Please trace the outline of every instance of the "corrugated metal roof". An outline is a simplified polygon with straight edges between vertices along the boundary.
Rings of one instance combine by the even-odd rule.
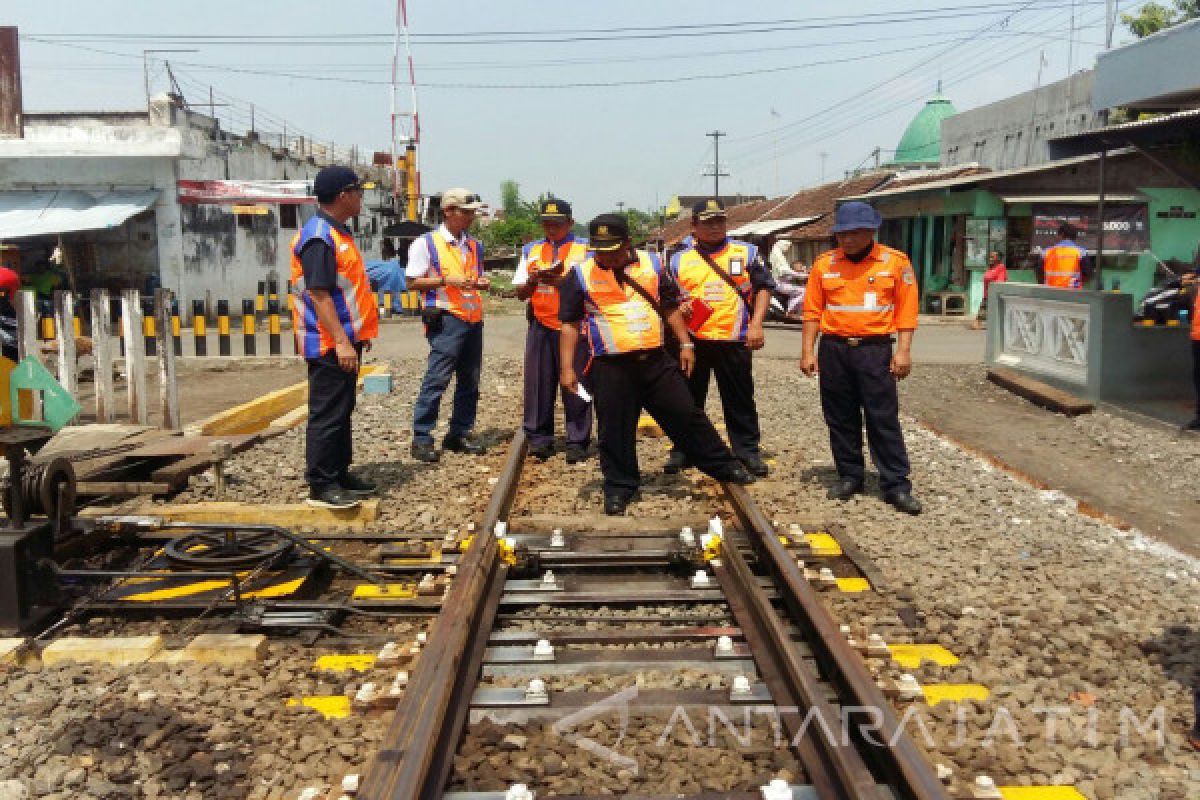
[[[0,192],[0,240],[111,228],[121,225],[130,218],[154,205],[159,195],[158,190],[95,192],[72,190],[53,191],[18,191]]]
[[[728,231],[730,236],[747,236],[751,235],[764,236],[804,225],[819,219],[822,215],[812,215],[814,216],[799,217],[775,220],[766,220],[748,223]]]

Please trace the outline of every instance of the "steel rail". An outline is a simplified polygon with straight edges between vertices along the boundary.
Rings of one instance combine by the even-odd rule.
[[[484,514],[482,526],[458,564],[458,573],[446,594],[427,646],[416,666],[381,747],[369,764],[357,797],[361,800],[422,800],[440,797],[469,709],[470,700],[508,569],[501,561],[494,527],[511,509],[528,447],[523,431],[518,429],[511,443],[502,472]]]
[[[862,709],[846,727],[875,776],[888,785],[897,800],[949,800],[950,796],[913,740],[900,727],[894,711],[875,682],[864,661],[842,636],[838,625],[801,572],[792,556],[780,542],[772,524],[757,506],[745,487],[723,484],[725,494],[765,567],[770,571],[790,620],[804,633],[823,678],[836,688],[843,710],[852,706]],[[863,718],[871,711],[876,715],[874,719]]]

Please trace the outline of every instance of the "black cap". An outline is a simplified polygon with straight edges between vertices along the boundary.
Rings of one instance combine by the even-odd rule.
[[[542,220],[564,220],[572,218],[572,209],[569,203],[563,200],[549,196],[541,205],[540,210],[540,216]]]
[[[321,168],[313,180],[313,192],[320,201],[330,201],[343,191],[360,187],[360,182],[358,177],[352,169],[345,166],[335,165]]]
[[[727,216],[726,210],[724,204],[717,198],[709,198],[700,201],[695,204],[692,209],[692,214],[693,220],[705,220],[714,218]]]
[[[597,216],[589,224],[589,237],[591,249],[598,251],[615,251],[629,239],[629,228],[627,219],[622,215],[609,213]]]

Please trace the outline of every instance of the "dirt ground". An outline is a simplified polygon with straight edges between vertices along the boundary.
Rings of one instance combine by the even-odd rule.
[[[1200,493],[1195,490],[1194,478],[1200,465],[1200,435],[1183,433],[1161,423],[1123,418],[1101,411],[1073,419],[1044,410],[988,382],[982,365],[918,365],[911,377],[902,384],[901,410],[929,428],[982,455],[988,456],[1048,489],[1058,490],[1080,502],[1085,511],[1098,511],[1120,524],[1132,526],[1193,556],[1200,556]]]

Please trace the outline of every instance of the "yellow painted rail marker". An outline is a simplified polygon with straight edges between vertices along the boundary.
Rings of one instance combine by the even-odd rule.
[[[1063,785],[1050,785],[1046,786],[1003,786],[997,787],[1004,800],[1087,800],[1086,796],[1073,786]]]
[[[390,600],[413,599],[417,597],[416,583],[397,583],[380,586],[373,584],[362,584],[355,587],[352,596],[353,600]]]
[[[919,667],[923,661],[931,661],[936,665],[945,667],[958,665],[959,660],[955,655],[941,645],[931,644],[890,644],[891,656],[894,661],[904,668],[915,669]]]
[[[812,549],[815,555],[824,556],[839,556],[843,554],[842,549],[833,536],[827,533],[820,532],[818,533],[808,533],[804,534],[804,538]]]
[[[318,657],[314,664],[314,669],[319,671],[340,672],[354,671],[359,672],[364,672],[375,666],[376,656],[372,654],[329,654]]]
[[[853,577],[847,578],[837,578],[837,586],[839,590],[844,593],[858,593],[870,591],[871,587],[869,581],[865,578]]]
[[[921,687],[927,703],[931,706],[944,702],[961,702],[967,700],[985,701],[990,695],[990,691],[984,686],[976,684],[926,684]]]
[[[292,707],[302,705],[318,712],[327,719],[339,719],[348,717],[351,712],[351,701],[349,697],[342,695],[334,695],[330,696],[311,696],[298,699],[292,698],[287,701],[287,706]]]

